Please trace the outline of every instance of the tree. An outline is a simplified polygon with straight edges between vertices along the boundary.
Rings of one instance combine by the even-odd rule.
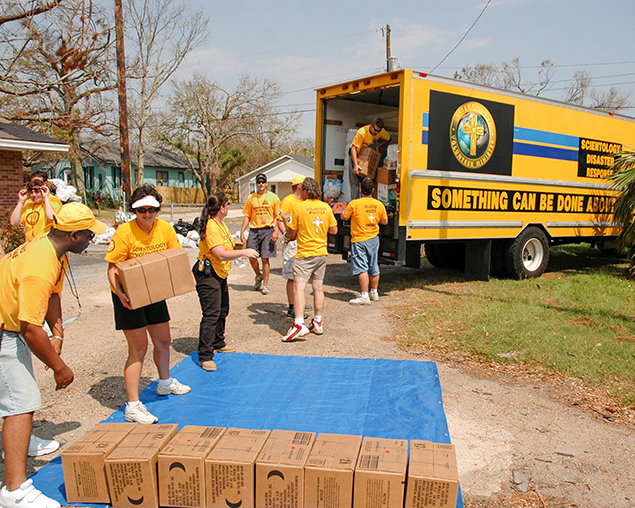
[[[64,0],[51,0],[48,2],[43,2],[38,1],[34,2],[28,2],[29,5],[36,4],[29,8],[24,6],[25,1],[17,0],[5,0],[6,4],[2,15],[0,15],[0,25],[10,22],[23,20],[51,10],[61,3]]]
[[[168,103],[168,111],[161,129],[160,139],[163,144],[183,154],[189,161],[192,172],[207,196],[216,190],[227,154],[236,159],[238,155],[230,150],[253,142],[260,144],[266,142],[271,143],[271,136],[287,137],[293,134],[295,113],[289,114],[290,120],[276,110],[275,103],[279,94],[279,83],[266,79],[258,79],[245,75],[241,76],[234,90],[229,90],[195,72],[191,79],[176,81]]]
[[[130,101],[132,117],[137,135],[137,185],[143,185],[144,159],[147,131],[153,120],[152,105],[162,87],[179,67],[188,53],[203,43],[208,24],[208,19],[201,10],[189,11],[186,3],[176,0],[127,0],[126,29],[130,43],[131,52],[129,78],[131,82],[130,90],[135,94],[134,99]]]
[[[9,48],[3,48],[4,56],[10,53],[11,58],[3,60],[6,65],[2,81],[5,105],[5,116],[16,122],[25,123],[36,130],[43,131],[56,138],[69,143],[71,164],[74,183],[80,193],[84,192],[84,179],[81,164],[80,133],[87,130],[103,135],[108,133],[112,127],[108,115],[113,109],[107,92],[115,88],[113,69],[113,42],[111,38],[111,26],[104,12],[100,10],[92,0],[66,0],[54,9],[40,16],[23,21]]]
[[[455,72],[454,77],[456,79],[537,96],[550,91],[554,82],[554,64],[549,60],[542,61],[537,75],[538,79],[536,82],[529,81],[527,77],[523,72],[519,59],[515,58],[510,62],[505,62],[499,67],[492,64],[480,64],[464,67],[459,71]],[[573,73],[573,82],[565,91],[563,101],[605,111],[616,111],[626,106],[630,99],[630,93],[613,87],[607,92],[602,92],[592,89],[592,77],[587,71],[579,70]]]
[[[630,261],[630,272],[631,276],[635,277],[635,151],[624,151],[616,156],[613,168],[616,171],[609,177],[614,183],[619,192],[615,207],[615,221],[621,224],[622,228],[618,238],[618,245],[625,253]]]

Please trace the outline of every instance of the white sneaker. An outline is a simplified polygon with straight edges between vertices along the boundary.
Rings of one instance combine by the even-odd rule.
[[[0,506],[4,508],[20,507],[29,508],[60,508],[60,503],[44,495],[32,485],[32,480],[28,479],[17,490],[8,491],[5,485],[0,490]]]
[[[294,323],[288,331],[287,333],[282,339],[283,342],[290,342],[307,335],[310,333],[308,328],[303,324],[296,324]]]
[[[262,284],[260,291],[261,291],[261,294],[266,295],[270,294],[269,293],[269,289],[267,285]]]
[[[372,301],[378,301],[379,299],[379,297],[378,292],[370,292],[369,295],[369,299]]]
[[[172,378],[172,382],[168,385],[164,386],[160,383],[158,383],[156,391],[157,395],[166,395],[170,394],[181,395],[188,393],[191,389],[191,387],[180,383],[176,378]]]
[[[317,335],[322,335],[323,333],[323,329],[322,322],[318,322],[313,319],[312,318],[311,322],[308,327],[309,331]]]
[[[370,305],[371,303],[370,298],[368,297],[363,297],[360,295],[359,297],[349,300],[350,305]]]
[[[130,422],[145,424],[152,424],[157,422],[158,418],[149,412],[144,405],[140,403],[134,406],[131,406],[127,403],[125,408],[124,419]]]
[[[58,450],[61,444],[55,440],[48,440],[40,438],[32,434],[30,440],[28,451],[28,456],[35,457],[50,454]]]
[[[262,275],[258,277],[255,277],[254,289],[256,290],[260,290],[262,286],[263,281],[263,277]]]

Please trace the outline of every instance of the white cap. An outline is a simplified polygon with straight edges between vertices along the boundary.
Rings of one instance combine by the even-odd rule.
[[[159,202],[153,195],[148,195],[136,201],[131,205],[133,209],[145,206],[160,208],[161,204]]]

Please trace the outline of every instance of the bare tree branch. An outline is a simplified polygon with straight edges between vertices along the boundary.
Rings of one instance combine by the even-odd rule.
[[[10,14],[0,15],[0,25],[10,22],[32,17],[51,10],[61,3],[64,0],[51,0],[50,2],[39,5],[31,9],[25,10],[22,6],[20,2],[14,2],[14,6],[21,8],[21,11]],[[6,8],[6,12],[10,10],[12,6],[10,5]]]

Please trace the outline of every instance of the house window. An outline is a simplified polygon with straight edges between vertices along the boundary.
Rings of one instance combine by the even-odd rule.
[[[156,185],[159,186],[168,186],[169,184],[169,173],[166,171],[156,171]]]
[[[257,184],[249,182],[249,192],[250,194],[256,192],[256,185]]]
[[[103,175],[104,174],[100,173],[98,175],[98,190],[101,190],[103,187]]]
[[[113,188],[117,188],[120,187],[121,183],[121,172],[119,168],[115,166],[111,166],[111,173],[113,185]]]
[[[183,171],[179,171],[178,174],[178,181],[180,184],[184,184],[185,182],[185,175]]]
[[[94,166],[88,166],[83,168],[84,176],[84,184],[86,189],[93,189],[94,187]]]

